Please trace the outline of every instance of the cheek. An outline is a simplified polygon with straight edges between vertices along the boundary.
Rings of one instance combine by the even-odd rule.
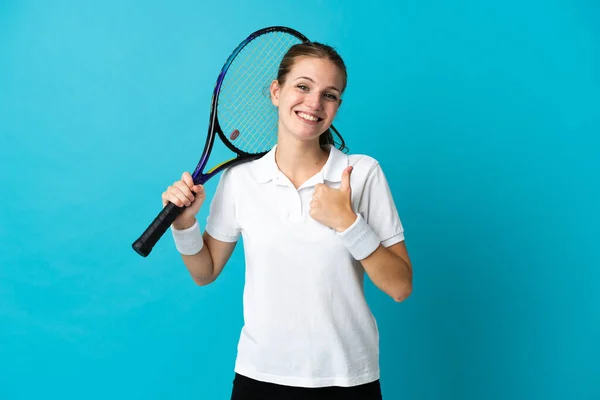
[[[339,104],[337,103],[330,103],[330,104],[327,110],[328,111],[327,113],[330,117],[332,120],[335,116],[339,108]]]
[[[288,107],[292,107],[297,105],[303,102],[302,94],[297,92],[297,91],[290,90],[283,94],[285,95],[280,99],[281,103]]]

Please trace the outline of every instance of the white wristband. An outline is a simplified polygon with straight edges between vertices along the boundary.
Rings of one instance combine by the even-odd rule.
[[[357,218],[353,224],[344,231],[337,233],[346,247],[355,259],[359,261],[367,257],[375,251],[381,243],[380,239],[377,235],[367,223],[360,214],[357,213]]]
[[[204,244],[197,219],[192,226],[182,230],[178,230],[171,226],[171,229],[177,250],[184,255],[194,255],[200,252]]]

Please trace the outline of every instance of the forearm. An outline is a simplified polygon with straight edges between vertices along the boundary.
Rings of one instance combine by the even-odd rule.
[[[398,302],[405,300],[412,291],[412,268],[409,260],[405,260],[396,254],[390,249],[380,245],[373,253],[360,261],[370,279],[377,287]]]
[[[340,232],[340,236],[354,258],[360,261],[368,276],[378,288],[399,302],[407,298],[412,290],[412,267],[404,241],[397,243],[387,248],[382,245],[380,239],[361,216],[352,212],[341,215],[336,230]]]
[[[213,263],[209,248],[205,245],[200,252],[194,255],[185,255],[181,254],[182,259],[192,279],[199,285],[206,285],[213,282],[215,280]]]
[[[205,285],[214,281],[214,267],[209,247],[205,241],[201,239],[199,228],[196,224],[196,219],[191,220],[172,225],[176,235],[180,235],[180,243],[185,243],[189,237],[194,237],[198,235],[195,242],[202,243],[202,247],[200,251],[194,254],[188,254],[194,252],[189,250],[182,252],[186,254],[180,252],[183,262],[192,278],[198,285]]]

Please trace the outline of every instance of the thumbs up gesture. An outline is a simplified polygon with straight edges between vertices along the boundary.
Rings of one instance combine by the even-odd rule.
[[[310,216],[317,221],[339,232],[344,231],[353,224],[357,217],[356,213],[352,210],[351,197],[350,177],[352,169],[350,165],[344,171],[342,177],[342,181],[339,189],[334,189],[324,184],[317,184],[310,205]]]

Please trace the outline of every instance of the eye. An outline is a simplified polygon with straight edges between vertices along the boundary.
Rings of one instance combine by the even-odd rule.
[[[298,84],[297,86],[300,90],[304,91],[308,91],[309,90],[308,86],[307,86],[303,84]]]
[[[330,100],[337,101],[338,99],[338,98],[335,94],[331,93],[327,93],[326,92],[325,97]]]

